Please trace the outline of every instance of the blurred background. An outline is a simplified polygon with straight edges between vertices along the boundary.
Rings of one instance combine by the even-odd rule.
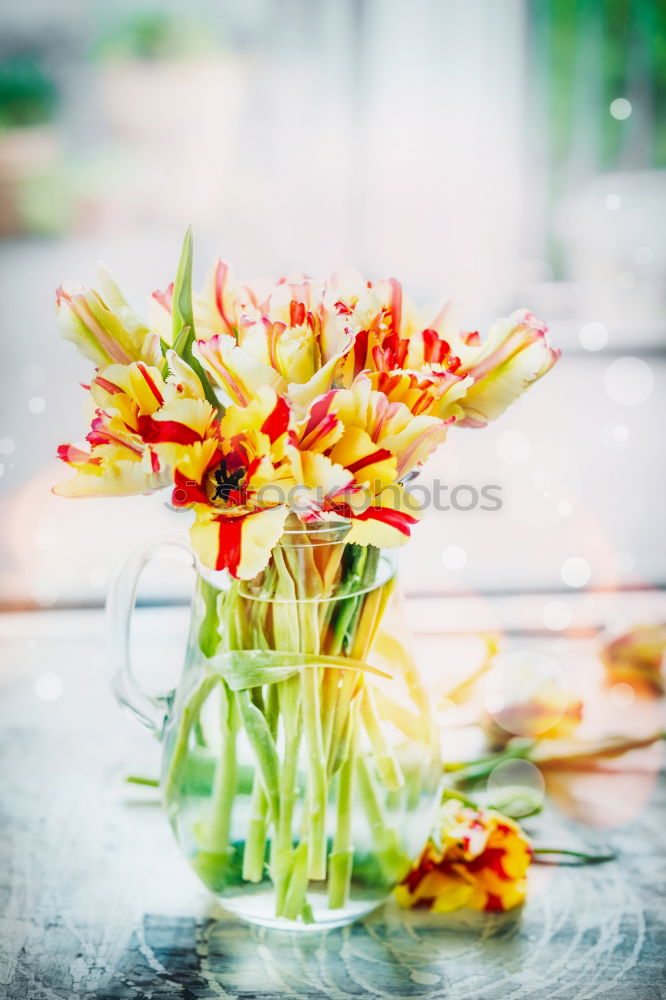
[[[282,273],[296,266],[318,277],[347,264],[374,278],[395,274],[421,305],[454,298],[463,328],[485,331],[492,319],[525,305],[547,321],[564,357],[551,374],[487,431],[456,430],[422,477],[456,488],[457,509],[429,512],[402,558],[407,591],[426,599],[443,595],[534,595],[534,628],[566,630],[589,594],[606,594],[603,614],[621,628],[622,594],[642,595],[643,609],[666,581],[664,428],[666,253],[666,6],[658,0],[203,0],[156,3],[24,0],[0,13],[0,240],[2,304],[0,426],[0,606],[12,609],[101,605],[110,576],[132,544],[161,532],[186,530],[186,517],[167,512],[163,497],[78,502],[51,497],[50,486],[68,471],[53,458],[58,442],[81,440],[86,430],[83,406],[89,367],[56,332],[53,289],[66,278],[94,283],[96,260],[104,259],[137,309],[173,278],[184,229],[194,225],[197,282],[215,253],[232,261],[239,277]],[[163,569],[144,581],[145,600],[185,599],[187,575]],[[502,510],[483,512],[473,498],[489,483],[501,488]]]

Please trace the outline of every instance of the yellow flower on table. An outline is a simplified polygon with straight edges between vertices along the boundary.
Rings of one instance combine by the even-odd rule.
[[[609,682],[613,684],[624,682],[638,688],[646,688],[654,694],[663,694],[666,687],[666,624],[639,624],[630,630],[606,643],[600,652],[600,656],[606,670]]]
[[[442,807],[433,831],[419,858],[395,891],[397,902],[404,907],[427,909],[437,912],[449,912],[464,906],[483,911],[504,911],[522,904],[526,898],[527,873],[533,854],[529,840],[515,821],[495,811],[469,807],[456,800],[449,800]]]

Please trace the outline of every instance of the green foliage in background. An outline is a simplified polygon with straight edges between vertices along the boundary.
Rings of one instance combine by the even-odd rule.
[[[161,10],[139,10],[127,16],[108,20],[100,31],[98,40],[94,47],[94,55],[102,59],[154,61],[175,58],[181,58],[206,52],[214,48],[213,36],[208,25],[193,17]]]
[[[589,177],[604,171],[641,170],[666,166],[666,0],[529,0],[531,105],[534,140],[548,164],[549,205],[554,206]],[[547,253],[555,277],[564,277],[563,251],[550,221]],[[632,107],[630,116],[620,121],[611,115],[610,104],[619,97],[629,100]]]
[[[663,110],[666,97],[666,3],[662,0],[530,0],[532,55],[535,74],[550,125],[549,145],[555,171],[578,159],[598,168],[613,170],[628,166],[641,168],[666,166],[666,117]],[[616,98],[627,98],[632,104],[632,116],[622,121],[617,120],[610,114],[610,104]]]
[[[58,102],[58,92],[55,84],[35,59],[21,56],[14,56],[0,60],[0,129],[32,126],[51,121],[54,117]]]

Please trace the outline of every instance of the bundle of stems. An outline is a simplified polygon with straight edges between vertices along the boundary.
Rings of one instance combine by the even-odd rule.
[[[233,581],[221,591],[201,577],[199,584],[205,610],[196,640],[207,667],[184,703],[163,791],[168,804],[176,794],[191,740],[196,740],[201,709],[214,689],[219,691],[219,742],[208,812],[197,833],[202,852],[222,864],[231,857],[230,830],[236,798],[239,739],[241,731],[249,743],[255,760],[249,819],[245,828],[241,877],[252,884],[262,882],[268,873],[275,891],[275,916],[291,919],[313,920],[307,894],[309,882],[327,882],[329,909],[344,908],[349,897],[354,854],[352,809],[356,801],[366,814],[374,853],[387,883],[398,881],[410,865],[399,835],[386,819],[386,796],[414,795],[415,774],[405,774],[386,736],[382,717],[392,712],[385,694],[376,699],[371,674],[380,672],[366,662],[393,589],[393,574],[382,574],[378,548],[317,540],[304,532],[290,531],[288,543],[277,545],[263,575],[250,583]],[[299,761],[305,761],[304,796],[299,789]],[[402,709],[393,703],[393,720],[400,729]],[[412,670],[405,679],[411,692],[417,683]],[[414,714],[405,734],[414,738]]]

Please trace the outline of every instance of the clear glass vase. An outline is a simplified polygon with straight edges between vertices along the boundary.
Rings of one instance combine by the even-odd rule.
[[[377,549],[346,544],[347,526],[336,523],[288,530],[274,550],[266,570],[249,583],[198,566],[185,666],[177,690],[165,700],[153,699],[134,684],[128,661],[128,630],[137,576],[152,550],[143,550],[124,568],[110,596],[110,619],[119,668],[115,678],[116,694],[144,721],[160,729],[164,745],[161,785],[164,807],[181,849],[196,873],[226,909],[253,923],[304,930],[343,925],[368,913],[387,897],[423,844],[438,799],[441,771],[437,740],[426,697],[408,649],[392,559]]]

